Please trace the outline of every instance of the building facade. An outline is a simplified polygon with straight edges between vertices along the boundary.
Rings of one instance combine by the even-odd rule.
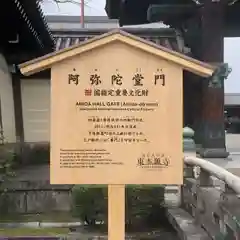
[[[2,34],[0,42],[0,135],[1,143],[6,143],[13,144],[24,141],[22,116],[21,81],[21,75],[18,70],[17,65],[22,62],[54,51],[55,45],[55,41],[49,29],[45,18],[41,9],[38,1],[4,0],[0,15],[2,28],[6,31]]]

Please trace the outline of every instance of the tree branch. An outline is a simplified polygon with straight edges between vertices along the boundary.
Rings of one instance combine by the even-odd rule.
[[[57,4],[57,5],[60,4],[65,3],[69,3],[77,5],[80,5],[80,1],[82,0],[77,1],[79,0],[49,0],[51,1]],[[86,1],[85,0],[85,5],[87,5],[90,0]],[[46,1],[47,0],[40,0],[41,3],[42,1],[42,3]]]

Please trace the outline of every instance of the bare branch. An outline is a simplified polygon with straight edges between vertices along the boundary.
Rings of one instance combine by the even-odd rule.
[[[55,3],[58,5],[59,4],[65,3],[69,3],[77,5],[80,5],[81,0],[48,0]],[[90,0],[86,0],[88,1],[85,0],[85,4],[86,6]],[[46,0],[40,0],[41,3],[46,2]]]
[[[71,3],[76,5],[80,5],[80,2],[79,2],[75,0],[51,0],[54,2],[58,4],[65,3]]]

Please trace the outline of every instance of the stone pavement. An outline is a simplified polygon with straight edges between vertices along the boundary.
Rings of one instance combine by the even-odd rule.
[[[235,154],[239,154],[240,156],[240,134],[226,134],[226,144],[228,151],[232,152],[235,156]]]

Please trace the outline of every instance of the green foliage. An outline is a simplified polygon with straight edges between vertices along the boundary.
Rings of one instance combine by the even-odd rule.
[[[0,170],[1,180],[3,181],[7,180],[7,178],[12,176],[14,175],[12,170],[14,165],[14,161],[16,157],[15,151],[7,146],[7,143],[4,136],[2,128],[0,126]]]
[[[14,163],[15,158],[16,160],[16,155],[14,150],[10,149],[8,147],[4,137],[3,131],[1,129],[0,134],[0,213],[1,215],[5,215],[14,207],[10,197],[7,189],[6,186],[13,176],[15,175],[13,171]]]
[[[26,162],[32,165],[36,165],[47,164],[50,162],[50,149],[48,145],[39,145],[41,146],[36,146],[31,150],[30,151],[30,155],[29,153],[28,160],[30,162]]]
[[[152,226],[157,223],[159,224],[162,223],[164,214],[164,186],[158,186],[134,185],[130,185],[126,187],[126,197],[125,201],[126,211],[126,224],[129,226],[147,225]],[[80,218],[81,221],[85,221],[89,225],[96,225],[97,222],[103,223],[107,223],[107,186],[96,187],[91,187],[87,185],[75,185],[72,190],[73,204],[72,210],[74,216]]]
[[[13,169],[14,167],[14,161],[16,157],[16,155],[14,151],[10,150],[5,150],[5,153],[3,155],[4,157],[0,159],[0,171],[1,179],[2,181],[6,181],[9,177],[13,177],[14,175]],[[2,150],[0,145],[0,151]]]
[[[87,186],[75,185],[72,190],[73,206],[73,213],[74,217],[77,217],[81,219],[81,221],[86,221],[87,224],[92,225],[99,221],[101,222],[106,220],[104,214],[106,214],[107,210],[107,189],[106,187],[102,188],[91,188]]]

